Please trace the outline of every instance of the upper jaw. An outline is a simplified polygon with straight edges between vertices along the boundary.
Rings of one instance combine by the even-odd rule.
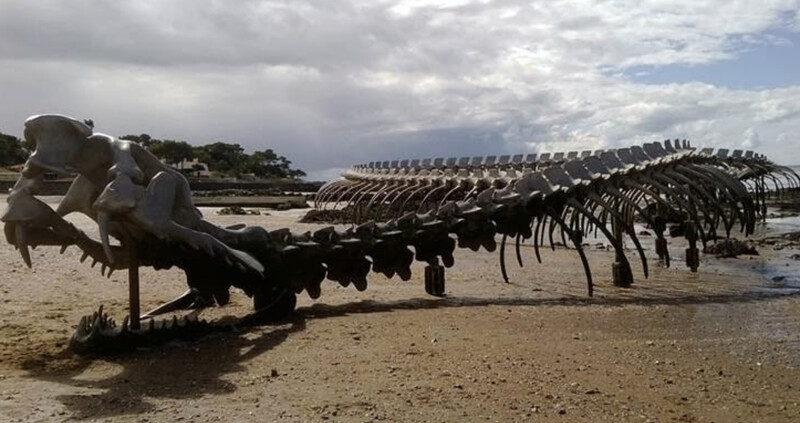
[[[29,223],[40,220],[51,214],[55,213],[52,208],[37,198],[25,189],[14,189],[9,195],[7,199],[8,206],[0,219],[0,221],[7,223]]]
[[[0,220],[5,223],[4,228],[4,233],[7,241],[19,249],[25,263],[31,268],[29,247],[40,245],[62,245],[67,243],[74,228],[65,221],[49,206],[37,198],[31,193],[30,186],[23,176],[7,199],[8,205]]]

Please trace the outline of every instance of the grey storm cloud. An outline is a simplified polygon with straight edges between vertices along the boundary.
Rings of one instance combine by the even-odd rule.
[[[191,1],[3,0],[0,9],[0,131],[19,135],[24,118],[34,113],[57,112],[95,120],[98,130],[118,135],[147,132],[153,136],[202,143],[218,140],[239,143],[250,149],[274,148],[316,177],[328,176],[351,163],[404,157],[459,156],[538,150],[594,149],[669,137],[686,137],[708,145],[753,145],[753,133],[758,133],[760,150],[799,163],[800,153],[788,152],[785,140],[800,132],[800,87],[733,89],[701,83],[644,85],[624,73],[635,66],[700,65],[731,58],[754,45],[786,42],[767,33],[772,30],[797,31],[799,1],[769,0],[753,3],[677,1],[667,5],[627,3],[438,0],[434,1]]]

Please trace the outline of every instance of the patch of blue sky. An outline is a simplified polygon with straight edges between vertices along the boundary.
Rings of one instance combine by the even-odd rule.
[[[783,30],[778,30],[762,34],[760,42],[744,42],[737,40],[733,58],[705,64],[672,64],[660,66],[637,66],[626,69],[622,74],[634,81],[647,84],[661,84],[699,82],[732,89],[765,89],[800,85],[800,33]]]

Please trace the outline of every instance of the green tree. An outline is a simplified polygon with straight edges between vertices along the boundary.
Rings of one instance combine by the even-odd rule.
[[[19,139],[11,135],[0,133],[0,166],[9,166],[24,163],[27,159],[29,155],[29,151],[25,148],[25,144]]]
[[[301,170],[291,168],[292,162],[285,157],[277,154],[271,149],[255,152],[251,155],[247,154],[239,144],[233,144],[222,142],[216,142],[201,146],[194,147],[183,141],[153,139],[150,135],[144,133],[139,135],[123,135],[120,139],[132,141],[144,146],[155,155],[169,164],[176,165],[185,160],[195,158],[208,165],[209,170],[228,176],[239,176],[246,173],[251,173],[261,178],[276,178],[297,179],[307,175]],[[183,169],[188,172],[196,169]]]
[[[138,135],[125,135],[120,137],[118,139],[131,141],[141,145],[145,147],[149,147],[152,141],[151,136],[145,133]]]
[[[244,153],[244,149],[238,144],[229,144],[221,142],[214,143],[194,148],[194,156],[208,165],[210,170],[234,176],[247,172],[242,170],[242,165],[246,163],[248,156]]]
[[[186,160],[194,157],[194,149],[191,145],[184,141],[164,140],[154,140],[150,139],[148,148],[154,155],[162,159],[164,159],[167,164],[176,165]]]
[[[258,151],[249,156],[244,165],[244,173],[252,173],[261,178],[281,178],[296,179],[305,175],[304,171],[291,169],[291,161],[285,157],[277,155],[272,149],[267,149],[263,151]]]

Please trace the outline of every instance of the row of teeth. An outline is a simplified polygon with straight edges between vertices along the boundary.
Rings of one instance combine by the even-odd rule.
[[[136,331],[130,328],[130,316],[125,316],[122,322],[120,332],[145,332],[159,330],[165,330],[184,327],[188,325],[200,322],[205,324],[205,320],[200,320],[196,314],[189,315],[180,317],[174,316],[170,319],[157,319],[149,318],[146,323],[142,324],[142,328]],[[117,328],[116,321],[107,314],[103,312],[103,306],[100,306],[99,310],[92,313],[92,315],[83,316],[78,325],[78,332],[95,333],[103,331],[112,331]]]

